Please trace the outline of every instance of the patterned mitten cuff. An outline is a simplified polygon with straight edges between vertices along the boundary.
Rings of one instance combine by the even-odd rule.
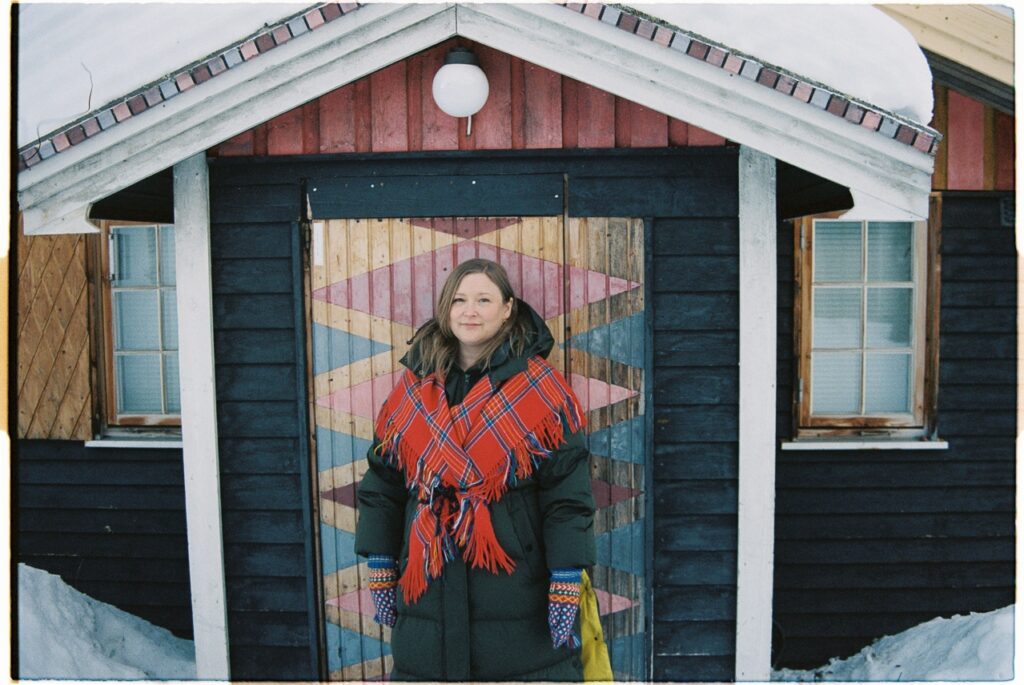
[[[551,570],[551,581],[549,589],[549,613],[548,620],[554,649],[566,645],[571,649],[578,649],[581,644],[580,638],[572,632],[573,627],[579,608],[581,593],[582,569],[576,568],[560,568]]]
[[[370,573],[369,582],[369,587],[376,611],[374,619],[378,624],[393,627],[397,621],[396,604],[396,590],[398,582],[398,569],[395,558],[387,555],[369,555],[369,562]]]

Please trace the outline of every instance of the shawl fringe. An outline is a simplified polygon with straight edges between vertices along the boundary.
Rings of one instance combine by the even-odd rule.
[[[448,408],[441,381],[433,374],[421,379],[407,370],[377,416],[375,429],[381,440],[377,450],[383,460],[403,473],[411,493],[419,502],[409,535],[408,562],[399,582],[406,603],[415,603],[459,551],[471,567],[512,574],[516,564],[499,544],[493,528],[489,506],[520,480],[527,478],[564,442],[563,418],[570,433],[584,428],[586,419],[571,388],[551,366],[539,358],[530,358],[526,369],[495,392],[486,378],[473,387],[460,406],[469,411],[456,420],[454,408]],[[482,440],[472,440],[468,448],[462,448],[467,435],[479,438],[481,434],[493,444],[510,445],[502,455],[480,454]],[[533,408],[531,425],[525,425],[517,408],[524,404]],[[489,415],[484,428],[479,428],[483,414]],[[435,497],[443,489],[449,496]]]

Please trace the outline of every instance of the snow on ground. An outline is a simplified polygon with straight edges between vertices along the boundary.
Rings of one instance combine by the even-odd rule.
[[[18,569],[18,649],[21,679],[93,679],[116,680],[159,679],[195,679],[196,673],[193,642],[173,636],[170,632],[114,607],[95,600],[70,587],[59,577],[20,563]]]
[[[59,577],[20,563],[19,573],[19,659],[22,679],[99,679],[108,680],[153,679],[195,680],[194,644],[114,607],[97,601],[66,585]],[[993,612],[949,618],[937,618],[893,636],[886,636],[848,659],[833,658],[827,665],[811,670],[784,669],[772,673],[772,681],[915,681],[924,680],[969,681],[1011,680],[1013,676],[1014,632],[1014,605]]]
[[[772,680],[803,681],[923,681],[970,681],[1009,680],[1013,678],[1014,637],[1014,605],[991,612],[934,619],[893,636],[883,637],[857,654],[846,659],[833,658],[827,665],[811,670],[784,670],[772,672]]]

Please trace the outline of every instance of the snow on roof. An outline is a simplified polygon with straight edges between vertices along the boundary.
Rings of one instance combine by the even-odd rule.
[[[926,125],[932,119],[933,97],[931,74],[926,58],[909,31],[875,7],[869,5],[687,4],[632,4],[635,9],[754,57],[762,62],[819,82],[837,91]]]
[[[264,27],[300,12],[307,5],[284,3],[190,4],[184,3],[56,4],[22,3],[19,15],[17,142],[22,147],[100,107],[235,43]],[[799,5],[644,4],[632,6],[644,13],[761,61],[824,84],[837,92],[924,124],[930,121],[932,112],[931,76],[924,56],[907,29],[871,6]]]
[[[269,24],[299,12],[310,3],[109,3],[25,3],[19,4],[18,27],[18,98],[17,141],[18,148],[128,93],[246,37]]]

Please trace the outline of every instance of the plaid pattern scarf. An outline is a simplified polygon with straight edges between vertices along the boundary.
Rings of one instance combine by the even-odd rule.
[[[402,471],[411,493],[418,501],[408,546],[409,561],[399,583],[407,603],[417,602],[431,580],[440,577],[444,564],[462,550],[463,559],[473,567],[510,573],[516,565],[496,541],[488,504],[498,500],[511,485],[526,477],[564,441],[563,416],[571,433],[584,428],[586,419],[576,397],[565,378],[541,357],[527,359],[527,368],[496,388],[488,375],[478,381],[458,406],[448,406],[443,381],[434,372],[421,379],[407,369],[382,407],[374,427],[380,440],[379,450],[384,460]]]

